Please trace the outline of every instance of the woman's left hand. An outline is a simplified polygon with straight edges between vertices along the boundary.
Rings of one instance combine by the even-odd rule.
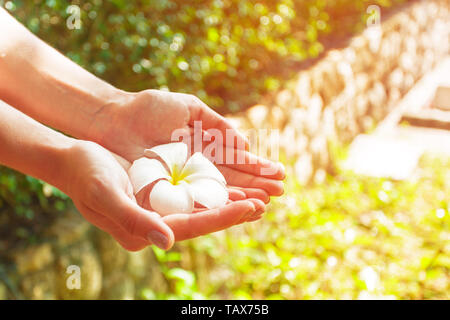
[[[194,121],[200,121],[203,130],[215,129],[221,131],[223,138],[223,154],[231,153],[234,159],[245,159],[244,163],[228,163],[224,161],[217,165],[231,188],[241,191],[249,198],[257,198],[268,204],[270,196],[280,196],[283,192],[283,181],[285,173],[282,165],[254,155],[247,151],[248,147],[246,139],[223,117],[211,109],[199,99],[193,95],[155,90],[146,90],[136,93],[123,93],[123,98],[119,99],[120,103],[103,107],[97,114],[89,130],[88,136],[93,137],[95,141],[112,151],[131,161],[143,156],[145,150],[157,145],[172,142],[173,133],[193,136]],[[227,132],[236,138],[237,144],[226,140]],[[271,174],[265,175],[263,169]]]

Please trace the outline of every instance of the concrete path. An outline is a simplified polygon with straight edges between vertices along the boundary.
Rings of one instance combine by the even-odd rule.
[[[406,114],[420,114],[432,101],[436,90],[439,86],[450,87],[450,56],[421,79],[408,93],[393,111],[383,120],[372,134],[361,134],[351,144],[348,158],[344,164],[344,168],[351,170],[358,174],[379,177],[388,177],[393,179],[400,180],[410,177],[417,166],[419,158],[425,153],[436,154],[450,158],[450,130],[411,126],[405,126],[401,124],[402,117]]]

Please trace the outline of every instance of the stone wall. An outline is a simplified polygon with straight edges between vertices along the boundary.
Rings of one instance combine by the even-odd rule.
[[[445,0],[422,0],[411,4],[383,21],[380,26],[367,28],[363,33],[351,39],[347,47],[327,52],[325,57],[311,67],[298,73],[296,78],[286,83],[282,89],[262,104],[255,105],[243,113],[229,117],[242,129],[254,128],[259,129],[278,129],[280,133],[280,148],[290,160],[295,161],[295,171],[300,182],[322,181],[327,171],[332,171],[332,159],[329,146],[331,141],[348,142],[359,133],[371,130],[398,102],[419,79],[439,61],[450,53],[450,2]]]
[[[392,16],[381,24],[381,36],[378,43],[375,31],[370,31],[352,38],[347,48],[329,51],[318,63],[306,70],[301,71],[296,78],[290,81],[270,100],[251,108],[244,113],[230,117],[242,128],[279,129],[281,133],[281,147],[289,158],[295,161],[295,167],[299,179],[304,182],[322,179],[326,170],[330,170],[332,161],[329,151],[329,142],[334,140],[349,141],[360,132],[369,130],[388,113],[421,76],[443,57],[449,54],[450,32],[450,4],[448,0],[427,0],[417,2]],[[67,212],[48,227],[40,242],[32,245],[17,246],[8,263],[0,265],[0,299],[60,299],[64,298],[83,299],[126,299],[139,298],[140,288],[151,288],[159,292],[167,292],[170,284],[164,276],[151,248],[135,253],[126,252],[108,235],[94,228],[75,212]],[[68,265],[78,265],[81,271],[81,290],[69,290],[66,285]],[[202,255],[193,255],[184,250],[181,267],[189,269],[202,262],[194,259],[202,259]],[[202,287],[202,279],[200,275],[198,286]]]

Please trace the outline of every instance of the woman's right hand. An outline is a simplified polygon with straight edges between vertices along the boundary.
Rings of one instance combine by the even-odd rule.
[[[179,241],[221,230],[243,222],[253,220],[265,210],[264,202],[253,199],[233,201],[224,207],[193,214],[174,214],[163,218],[158,214],[140,207],[136,202],[133,192],[132,186],[127,174],[130,163],[122,158],[111,153],[102,147],[92,142],[78,140],[68,150],[65,156],[63,169],[67,170],[64,174],[63,191],[67,193],[81,213],[88,221],[110,234],[127,250],[136,251],[153,244],[165,250],[169,249],[175,241]]]
[[[84,141],[77,141],[69,150],[65,158],[65,167],[67,171],[65,175],[65,191],[86,220],[113,236],[125,249],[133,251],[139,250],[153,243],[163,249],[168,249],[173,245],[174,237],[172,230],[165,224],[157,213],[145,210],[137,205],[133,194],[133,190],[125,168],[129,163],[117,157],[102,147],[92,142]]]

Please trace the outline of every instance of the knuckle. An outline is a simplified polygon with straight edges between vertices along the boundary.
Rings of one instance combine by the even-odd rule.
[[[196,96],[191,94],[188,94],[188,98],[189,98],[191,104],[194,105],[202,105],[202,101]]]
[[[191,215],[189,215],[185,225],[186,237],[187,239],[191,239],[196,237],[202,235],[202,234],[198,232],[199,231],[192,227],[192,225],[194,225],[193,221],[194,217]]]
[[[137,220],[137,216],[136,215],[128,214],[124,214],[122,218],[120,219],[119,223],[123,229],[127,232],[132,235],[135,235],[136,231]]]

